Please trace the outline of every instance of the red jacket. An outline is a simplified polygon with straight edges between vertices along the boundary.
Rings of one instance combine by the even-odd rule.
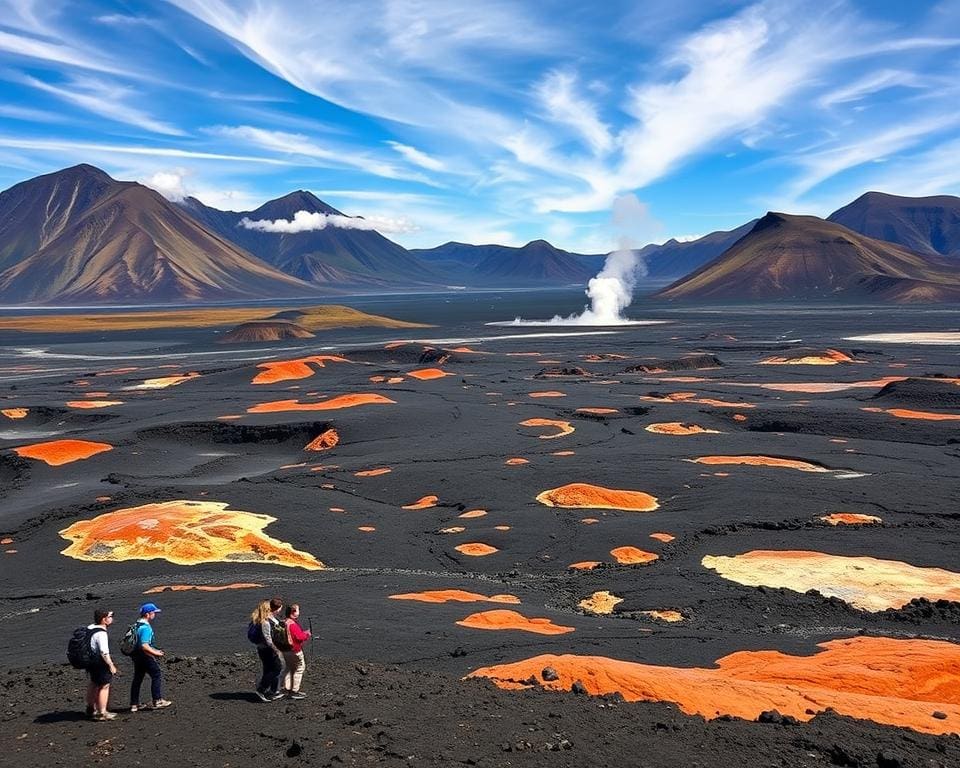
[[[292,652],[301,652],[303,643],[310,639],[310,634],[302,629],[294,619],[287,619],[287,628],[292,648]]]

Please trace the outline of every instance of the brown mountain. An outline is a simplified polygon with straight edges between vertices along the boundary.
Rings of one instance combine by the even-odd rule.
[[[904,197],[877,192],[867,192],[856,200],[831,214],[828,220],[842,225],[856,232],[878,239],[898,244],[912,251],[927,255],[960,258],[960,197],[946,195],[926,197]]]
[[[300,211],[340,216],[345,215],[307,191],[299,190],[270,201],[254,210],[242,212],[221,211],[205,205],[195,198],[187,198],[181,205],[189,214],[222,237],[288,274],[315,284],[358,287],[393,287],[442,284],[443,280],[428,264],[401,246],[373,230],[328,226],[323,229],[290,233],[266,232],[243,227],[243,219],[254,221],[283,219],[289,221]]]
[[[761,300],[827,298],[904,302],[960,301],[960,271],[945,263],[913,253],[900,246],[860,235],[838,224],[814,217],[769,213],[758,221],[751,232],[733,245],[718,258],[659,292],[656,296],[672,299]]]
[[[561,285],[569,283],[583,284],[597,272],[604,257],[589,257],[564,251],[541,239],[532,241],[521,247],[498,245],[476,245],[454,242],[449,242],[432,249],[415,249],[412,253],[432,263],[447,276],[450,281],[472,285]]]
[[[653,280],[674,280],[688,274],[716,258],[741,238],[749,233],[758,221],[755,219],[730,231],[715,231],[695,240],[681,242],[675,239],[671,239],[664,243],[647,245],[636,252],[646,267],[646,278]]]
[[[0,192],[0,300],[13,303],[116,302],[145,301],[194,301],[315,295],[317,289],[268,265],[217,236],[154,191],[136,183],[115,181],[102,171],[88,165],[81,165],[32,179]]]

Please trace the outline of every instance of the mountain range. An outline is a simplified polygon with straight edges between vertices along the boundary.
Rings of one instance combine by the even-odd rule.
[[[27,180],[0,193],[0,302],[26,304],[192,302],[304,297],[372,290],[419,290],[457,286],[487,288],[581,286],[601,268],[606,255],[569,253],[539,239],[520,247],[450,242],[435,248],[408,250],[379,233],[364,219],[343,214],[308,191],[298,190],[249,211],[221,211],[191,197],[175,204],[142,184],[114,180],[100,169],[83,164]],[[899,301],[960,301],[960,197],[908,198],[870,191],[825,219],[776,213],[690,241],[647,245],[635,251],[649,281],[673,282],[656,295],[667,300],[836,298]]]

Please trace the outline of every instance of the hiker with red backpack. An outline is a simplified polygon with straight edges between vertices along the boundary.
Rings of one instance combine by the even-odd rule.
[[[115,713],[108,711],[109,691],[113,676],[119,673],[110,656],[107,630],[113,621],[113,612],[99,607],[94,612],[94,624],[76,629],[68,644],[67,657],[72,666],[86,670],[89,678],[86,694],[86,715],[96,721],[107,721],[116,718]]]
[[[278,596],[268,600],[262,601],[252,613],[247,635],[249,640],[255,644],[262,667],[262,673],[256,689],[256,695],[259,700],[265,702],[277,700],[284,696],[279,689],[283,665],[281,657],[282,646],[286,645],[283,639],[287,632],[277,616],[283,607],[283,602]]]

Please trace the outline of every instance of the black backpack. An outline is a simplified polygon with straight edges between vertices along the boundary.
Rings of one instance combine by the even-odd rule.
[[[292,651],[292,646],[286,621],[271,621],[271,637],[276,648],[281,651]]]
[[[74,668],[81,669],[89,669],[96,659],[91,643],[94,633],[107,630],[101,627],[90,629],[86,627],[80,627],[75,629],[68,643],[67,650],[67,659]]]

